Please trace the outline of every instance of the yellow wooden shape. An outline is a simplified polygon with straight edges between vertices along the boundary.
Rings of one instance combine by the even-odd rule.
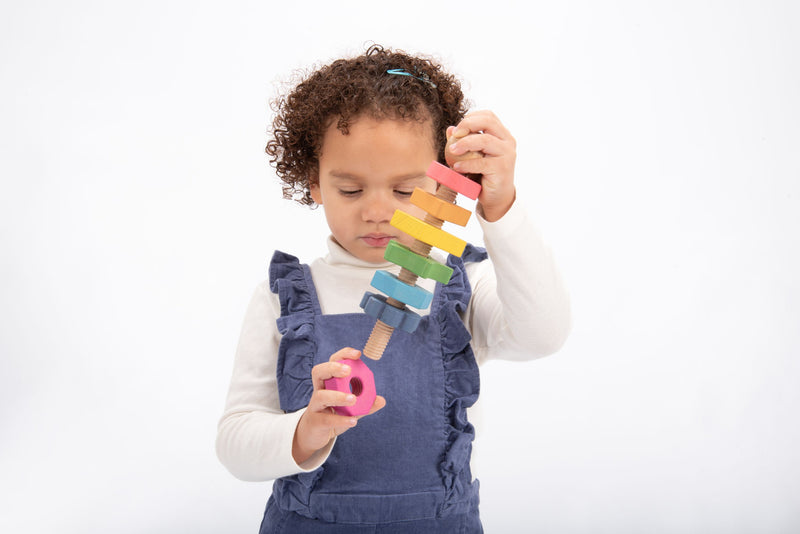
[[[454,204],[443,200],[419,188],[415,188],[410,199],[411,203],[421,208],[428,213],[439,219],[465,227],[471,214],[470,211]]]
[[[396,210],[390,222],[392,226],[408,234],[416,239],[425,243],[443,250],[449,253],[460,257],[465,249],[466,242],[442,230],[436,228],[400,210]]]

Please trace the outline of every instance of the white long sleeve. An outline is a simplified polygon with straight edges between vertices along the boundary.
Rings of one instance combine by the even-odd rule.
[[[563,344],[570,329],[569,300],[552,258],[535,228],[516,202],[501,220],[491,223],[479,218],[490,261],[467,264],[466,269],[474,294],[463,318],[473,337],[472,344],[479,364],[491,359],[528,360],[554,352]],[[287,414],[280,409],[276,373],[280,335],[274,323],[281,313],[278,298],[264,281],[255,291],[246,314],[234,362],[234,367],[225,410],[218,426],[217,453],[220,460],[235,476],[243,480],[262,481],[316,469],[326,460],[335,439],[302,465],[295,464],[291,452],[295,429],[303,411]],[[399,270],[394,264],[370,264],[353,257],[329,238],[329,254],[309,265],[322,312],[326,314],[361,312],[359,302],[376,269]],[[431,292],[434,288],[433,281],[420,279],[417,283]]]
[[[467,269],[473,292],[467,315],[467,324],[473,338],[471,343],[479,364],[491,359],[528,360],[555,353],[567,339],[571,326],[570,300],[551,253],[525,211],[516,201],[503,218],[496,222],[489,222],[477,215],[484,234],[485,245],[491,261],[468,265]]]
[[[252,481],[268,480],[315,469],[326,460],[331,444],[299,466],[292,457],[292,445],[295,429],[304,410],[287,414],[280,409],[277,382],[277,355],[280,336],[274,321],[281,315],[279,301],[270,290],[268,282],[264,282],[256,290],[247,309],[234,361],[234,367],[224,413],[219,423],[216,446],[218,457],[234,476],[243,480]]]

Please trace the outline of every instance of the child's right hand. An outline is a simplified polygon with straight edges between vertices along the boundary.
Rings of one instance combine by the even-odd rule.
[[[318,450],[324,447],[332,438],[341,434],[357,424],[357,417],[337,415],[332,407],[339,406],[349,406],[356,403],[356,396],[324,388],[324,381],[331,378],[348,376],[350,372],[349,366],[337,362],[344,359],[358,360],[362,352],[352,348],[343,348],[332,355],[329,361],[315,366],[312,370],[313,392],[307,408],[297,425],[293,442],[292,453],[296,462],[300,464],[307,460]],[[368,415],[372,414],[385,406],[386,400],[378,395]]]

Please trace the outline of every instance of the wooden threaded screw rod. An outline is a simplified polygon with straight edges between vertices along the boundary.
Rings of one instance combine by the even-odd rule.
[[[363,351],[364,355],[372,359],[377,360],[381,358],[394,330],[395,329],[378,319],[368,339]],[[449,203],[454,203],[458,193],[444,185],[439,185],[435,197]],[[428,257],[433,246],[416,239],[409,248],[419,256]],[[403,282],[411,286],[415,285],[418,279],[417,275],[405,268],[401,268],[398,278]],[[441,229],[444,221],[426,213],[424,221],[437,229]],[[407,309],[405,304],[389,296],[385,301],[390,305],[401,310]]]

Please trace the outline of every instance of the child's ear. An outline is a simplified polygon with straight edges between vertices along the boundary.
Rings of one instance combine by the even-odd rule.
[[[311,183],[309,186],[310,195],[312,199],[318,206],[323,204],[319,186],[318,182],[316,183]]]

